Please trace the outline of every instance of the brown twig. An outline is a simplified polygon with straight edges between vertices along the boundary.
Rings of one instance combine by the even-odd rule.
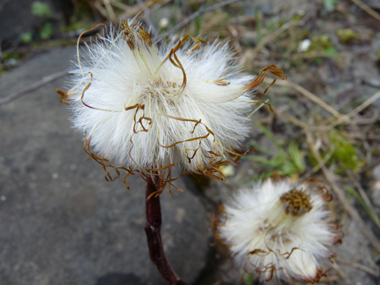
[[[326,126],[308,126],[310,131],[311,129],[318,130],[330,130],[341,123],[346,122],[352,126],[355,131],[360,132],[361,129],[357,126],[356,121],[349,119],[360,112],[369,106],[373,103],[380,98],[380,91],[375,94],[368,99],[348,114],[342,115],[332,107],[327,104],[322,100],[312,93],[299,85],[288,81],[279,81],[276,85],[291,87],[297,90],[303,94],[303,95],[319,105],[331,114],[338,119]],[[366,151],[366,162],[369,166],[371,159],[372,155],[369,143],[366,140],[364,135],[360,137],[360,138]],[[265,82],[269,83],[267,78]],[[327,121],[331,121],[332,117]]]
[[[346,172],[348,176],[357,189],[363,200],[367,205],[373,216],[375,220],[376,225],[379,227],[380,223],[380,220],[378,215],[377,214],[377,213],[369,199],[364,190],[361,186],[357,179],[356,179],[354,174],[349,170],[347,168]]]
[[[319,282],[323,283],[327,283],[325,284],[336,281],[341,279],[341,276],[335,275],[336,276],[332,276],[326,277]]]
[[[68,70],[64,70],[45,77],[41,80],[27,87],[8,96],[3,98],[0,98],[0,105],[2,105],[10,102],[18,98],[38,89],[43,86],[58,79],[63,77],[68,74]]]
[[[154,178],[154,180],[150,177],[147,178],[146,194],[146,224],[145,229],[151,262],[155,264],[158,270],[163,278],[168,284],[173,285],[188,285],[178,277],[170,265],[167,259],[163,249],[161,234],[161,227],[162,221],[160,203],[160,195],[152,195],[153,193],[157,193],[157,185],[160,185],[160,179],[156,171]]]
[[[103,0],[103,2],[105,6],[108,16],[109,14],[109,18],[112,22],[113,21],[116,19],[116,16],[112,7],[110,3],[110,0]]]
[[[341,117],[341,114],[322,100],[312,93],[301,86],[295,83],[288,81],[277,81],[275,85],[280,86],[290,87],[295,89],[308,98],[319,105],[324,109],[334,116],[334,117],[339,118]],[[264,82],[269,83],[271,83],[272,79],[265,79]]]
[[[109,17],[109,16],[106,9],[102,7],[101,3],[97,1],[97,2],[94,3],[95,8],[100,12],[103,17],[109,20],[110,20]]]
[[[144,20],[151,30],[153,34],[157,34],[157,29],[152,20],[151,21],[151,17],[149,9],[145,9],[143,13],[143,16]],[[137,2],[141,9],[145,6],[143,1],[141,0],[137,0]]]
[[[349,122],[351,118],[368,107],[378,99],[380,98],[380,91],[373,95],[368,99],[352,111],[346,115],[341,116],[341,117],[329,125],[329,127],[334,127],[340,124],[345,122]]]
[[[347,274],[343,271],[337,263],[332,263],[331,265],[341,277],[341,278],[345,279],[347,278]]]
[[[367,5],[361,1],[359,0],[351,0],[362,9],[368,13],[369,14],[376,19],[380,21],[380,15],[377,13]]]
[[[334,260],[338,263],[349,266],[353,268],[355,268],[363,271],[376,277],[379,277],[380,274],[376,271],[375,270],[363,265],[357,263],[344,261],[339,259]]]
[[[325,156],[321,162],[319,163],[309,171],[297,180],[301,183],[305,181],[321,169],[322,165],[326,165],[324,164],[331,158],[333,154],[335,149],[331,149]]]

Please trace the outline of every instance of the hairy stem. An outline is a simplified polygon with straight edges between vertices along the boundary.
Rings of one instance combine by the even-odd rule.
[[[146,224],[145,229],[149,251],[150,259],[156,266],[161,275],[166,282],[171,285],[187,285],[187,283],[181,280],[176,274],[170,265],[167,259],[163,249],[161,234],[160,230],[161,230],[162,219],[161,215],[160,198],[159,196],[155,197],[154,195],[148,199],[149,195],[155,192],[157,189],[156,185],[160,185],[159,177],[155,176],[154,181],[149,177],[147,181],[146,192]]]

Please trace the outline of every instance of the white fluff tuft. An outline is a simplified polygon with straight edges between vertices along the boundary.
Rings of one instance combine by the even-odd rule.
[[[252,188],[239,191],[231,205],[225,206],[218,228],[219,237],[230,249],[237,265],[249,273],[253,273],[261,282],[268,281],[274,278],[279,281],[284,280],[292,281],[296,280],[317,283],[324,273],[318,260],[327,260],[333,256],[329,247],[340,241],[340,228],[328,222],[327,217],[329,212],[325,210],[325,201],[332,197],[320,186],[310,182],[297,186],[287,180],[274,181],[269,179],[264,182],[256,184]],[[290,212],[286,213],[286,203],[280,201],[284,194],[290,195],[292,189],[308,198],[311,206],[305,211],[295,214]],[[298,203],[298,199],[292,201]]]
[[[143,39],[137,27],[131,29],[127,39],[124,30],[116,31],[111,30],[108,36],[81,51],[80,60],[73,71],[72,87],[68,92],[68,101],[72,106],[74,127],[87,134],[89,145],[98,156],[110,160],[113,164],[134,169],[146,169],[150,167],[164,167],[174,163],[186,170],[196,171],[207,167],[214,152],[224,159],[227,153],[234,150],[247,135],[249,130],[245,124],[246,116],[253,102],[243,87],[253,80],[253,76],[242,76],[236,66],[232,64],[233,56],[227,45],[221,45],[217,43],[207,44],[189,53],[191,46],[185,45],[175,53],[186,74],[186,86],[181,90],[184,78],[183,71],[168,60],[160,67],[171,48],[164,45],[160,49]]]

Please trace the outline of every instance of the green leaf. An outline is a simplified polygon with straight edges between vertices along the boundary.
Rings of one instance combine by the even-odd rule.
[[[262,130],[262,131],[272,142],[278,146],[281,146],[285,143],[281,141],[277,141],[271,131],[269,130],[262,124],[257,120],[254,118],[252,118],[253,123]]]
[[[323,51],[323,52],[326,57],[334,57],[336,54],[337,53],[335,48],[328,48]]]
[[[293,139],[289,144],[289,151],[291,160],[297,171],[301,173],[305,171],[306,167],[305,159],[304,158],[304,154],[300,151],[298,146]]]
[[[361,38],[359,33],[351,29],[337,29],[336,32],[336,34],[340,42],[344,43],[350,41],[350,40],[359,39]]]
[[[253,140],[250,141],[250,146],[255,149],[260,153],[269,155],[272,153],[268,151],[263,147],[262,147]]]
[[[269,32],[277,28],[278,26],[279,28],[279,19],[277,18],[272,18],[274,19],[270,19],[267,21],[267,25],[268,33],[271,33]]]
[[[45,3],[38,1],[36,1],[32,3],[32,14],[38,17],[50,17],[51,15],[51,11],[49,5]]]
[[[325,0],[323,1],[324,7],[327,11],[331,11],[334,10],[337,4],[337,0]]]
[[[333,48],[333,44],[331,40],[330,39],[328,34],[323,34],[321,35],[316,35],[311,38],[311,42],[309,47],[307,51],[309,52],[324,51]]]
[[[202,24],[203,18],[203,16],[199,16],[201,17],[198,17],[194,20],[195,24],[195,35],[199,35],[201,31]]]
[[[247,158],[253,161],[261,163],[267,166],[274,167],[272,166],[277,166],[275,165],[270,161],[272,160],[269,160],[261,156],[249,155],[248,154]]]
[[[40,37],[43,39],[47,39],[51,38],[51,37],[53,34],[53,25],[49,22],[44,25],[40,31]]]
[[[361,195],[355,190],[352,188],[348,186],[345,186],[344,188],[347,192],[355,197],[362,205],[368,214],[374,222],[379,228],[380,224],[378,220],[374,214],[365,202]]]
[[[246,276],[244,276],[243,280],[244,278],[244,281],[245,285],[249,285],[253,284],[254,276],[254,274],[250,274]]]
[[[22,34],[21,35],[21,39],[22,43],[30,43],[32,40],[32,32],[26,32]]]
[[[363,166],[363,161],[359,157],[356,148],[348,141],[344,138],[336,131],[332,130],[329,134],[330,140],[334,146],[334,150],[333,157],[337,159],[342,163],[343,167],[344,168],[340,170],[349,169],[355,172],[359,170]]]
[[[289,148],[293,150],[289,151],[294,153],[290,154],[285,151],[281,149],[277,154],[270,159],[267,159],[261,156],[249,155],[247,158],[260,164],[261,164],[270,170],[277,170],[279,174],[283,175],[292,176],[304,172],[305,168],[305,162],[302,154],[298,151],[298,147],[293,143]]]

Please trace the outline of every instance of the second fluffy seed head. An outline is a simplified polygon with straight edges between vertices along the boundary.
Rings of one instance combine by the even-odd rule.
[[[335,255],[331,250],[331,246],[339,242],[341,237],[340,227],[336,226],[328,220],[329,213],[326,209],[326,204],[331,198],[322,182],[312,181],[299,185],[292,183],[285,179],[276,181],[269,179],[253,186],[253,188],[241,190],[234,198],[234,202],[225,206],[217,230],[218,236],[229,248],[237,265],[249,273],[255,274],[256,278],[262,282],[271,280],[271,279],[292,281],[296,280],[313,283],[317,283],[325,273],[321,265]]]

